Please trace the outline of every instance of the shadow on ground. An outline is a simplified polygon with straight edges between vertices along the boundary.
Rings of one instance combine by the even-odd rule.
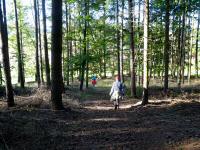
[[[156,104],[152,103],[144,107],[140,106],[130,107],[132,108],[117,111],[111,110],[94,110],[82,108],[72,110],[71,112],[67,111],[53,112],[49,110],[33,109],[9,110],[0,112],[0,149],[13,149],[17,150],[26,149],[32,150],[39,149],[59,150],[64,149],[171,149],[186,149],[189,147],[192,149],[200,149],[200,135],[200,103],[195,101],[190,102],[164,103]]]

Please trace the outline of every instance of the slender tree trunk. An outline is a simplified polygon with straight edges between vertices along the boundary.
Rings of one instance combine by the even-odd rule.
[[[67,1],[65,5],[66,9],[66,31],[67,37],[66,41],[67,45],[66,43],[67,49],[67,67],[66,65],[67,69],[66,75],[67,74],[66,76],[67,80],[66,78],[67,82],[67,86],[69,86],[69,82],[70,72],[70,63],[69,65],[70,57],[70,52],[69,41],[69,37],[68,39],[69,35],[69,20],[68,18],[69,14]]]
[[[46,11],[45,0],[42,0],[42,4],[43,20],[43,32],[44,44],[45,60],[45,67],[46,77],[47,87],[49,88],[51,83],[50,80],[50,68],[49,63],[48,48],[47,34],[46,23]]]
[[[193,41],[193,20],[192,23],[192,27],[190,29],[189,36],[191,37],[190,41],[189,50],[188,49],[189,53],[189,57],[188,60],[189,58],[188,62],[189,60],[188,65],[188,82],[190,85],[191,79],[191,71],[192,61],[192,57],[193,53],[192,55]],[[190,26],[190,21],[189,24]]]
[[[73,82],[73,63],[72,65],[71,60],[73,56],[72,40],[72,31],[71,16],[71,11],[70,7],[71,7],[69,4],[69,12],[68,10],[69,18],[69,31],[70,35],[69,46],[69,53],[70,57],[69,61],[70,59],[70,65],[69,63],[70,67],[69,65],[70,69],[70,74],[72,84]]]
[[[130,26],[130,64],[131,80],[131,95],[132,97],[136,97],[136,89],[135,74],[135,52],[134,45],[135,47],[134,36],[134,24],[133,13],[134,15],[133,8],[133,1],[131,0],[127,1],[129,2],[129,20],[130,24],[129,22]]]
[[[10,69],[9,55],[8,48],[8,37],[7,26],[6,9],[6,5],[5,0],[3,0],[3,13],[2,11],[1,0],[0,1],[0,31],[2,47],[2,52],[3,62],[5,78],[6,94],[7,103],[8,107],[10,107],[14,106],[14,100],[12,84]]]
[[[2,69],[2,65],[0,61],[0,84],[1,86],[3,82]]]
[[[178,49],[177,49],[179,57],[178,55],[178,64],[179,62],[177,70],[177,76],[178,86],[180,89],[181,85],[181,69],[182,61],[181,60],[182,56],[181,45],[181,17],[179,17],[179,21],[178,34]]]
[[[51,51],[52,53],[51,57],[52,63],[52,80],[51,93],[51,97],[52,109],[56,110],[60,110],[63,109],[62,98],[62,91],[63,86],[62,73],[62,0],[52,0],[52,47]]]
[[[124,52],[123,52],[124,38],[124,34],[123,30],[124,22],[123,23],[124,17],[124,0],[122,0],[122,8],[121,21],[122,19],[121,24],[121,43],[120,58],[120,72],[121,82],[124,82],[123,67],[123,58]]]
[[[183,15],[182,19],[183,17],[182,21],[182,25],[181,40],[181,49],[182,53],[181,56],[182,54],[181,61],[181,77],[183,85],[184,83],[184,75],[185,61],[185,12],[186,14],[185,10],[186,12],[185,0],[183,0]]]
[[[86,16],[88,15],[87,12],[88,14],[87,7],[87,0],[85,0],[84,3],[85,8],[85,12],[84,17],[85,15],[84,22],[84,28],[83,32],[84,40],[83,38],[84,48],[82,56],[83,54],[83,58],[81,66],[81,72],[80,87],[81,92],[83,89],[83,85],[84,81],[85,71],[87,60],[86,61],[87,51],[86,37],[87,39],[86,35],[87,37],[87,23]]]
[[[40,12],[39,1],[37,0],[37,4],[38,8],[37,7],[38,11],[38,26],[39,40],[39,45],[40,59],[40,64],[41,78],[42,83],[44,83],[43,67],[43,61],[42,48],[41,33],[40,18]]]
[[[164,1],[167,3],[165,4],[166,6],[165,22],[165,44],[164,55],[164,59],[165,73],[164,86],[164,90],[165,94],[167,94],[168,88],[168,82],[169,66],[169,49],[170,51],[169,42],[169,26],[170,22],[169,18],[170,14],[169,13],[170,9],[170,5],[169,0]]]
[[[25,83],[25,74],[24,61],[24,56],[23,43],[23,38],[22,29],[20,29],[20,35],[21,39],[20,37],[20,42],[21,46],[20,44],[21,50],[21,54],[22,58],[21,56],[22,66],[22,73],[23,77],[22,77],[24,80]]]
[[[86,88],[90,87],[88,86],[89,84],[89,62],[88,57],[89,51],[88,53],[89,47],[89,40],[87,37],[86,42],[86,48],[87,46],[86,52],[87,50],[86,55],[87,55],[86,62]],[[87,35],[86,34],[86,36],[87,36]]]
[[[195,60],[195,64],[196,74],[197,79],[198,77],[198,45],[199,39],[198,41],[199,35],[199,31],[200,17],[200,10],[198,13],[198,18],[197,29],[196,42],[196,47]]]
[[[36,80],[38,84],[38,86],[39,88],[41,83],[40,74],[39,61],[39,57],[38,42],[38,15],[37,6],[37,2],[38,1],[34,0],[34,5],[35,19],[35,33],[36,47],[36,57],[35,55],[36,59]]]
[[[18,20],[18,16],[17,7],[16,0],[14,0],[15,13],[15,17],[16,21],[15,20],[16,26],[16,36],[17,42],[18,56],[18,73],[20,81],[20,84],[21,88],[24,88],[24,82],[25,82],[23,73],[22,64],[22,56],[20,44],[20,38],[19,29]]]
[[[140,14],[141,4],[140,0],[138,2],[139,7],[138,5],[139,8],[138,13],[138,59],[137,57],[138,63],[138,83],[140,87],[141,81],[140,79],[141,65],[140,50]]]
[[[104,26],[103,33],[104,37],[102,38],[104,38],[103,43],[103,49],[104,49],[103,54],[104,56],[102,57],[104,57],[103,61],[104,60],[103,66],[104,70],[104,78],[106,78],[106,32],[105,28],[106,30],[105,24],[106,26],[106,7],[105,9],[106,5],[105,7],[106,3],[104,1],[104,8],[103,6],[104,13],[103,17],[104,15],[104,21],[103,22]]]
[[[117,33],[117,40],[116,38],[117,42],[117,63],[118,75],[120,78],[120,73],[121,75],[120,70],[120,30],[118,29],[119,25],[119,0],[116,0],[116,19]]]
[[[144,105],[148,103],[148,34],[149,18],[149,0],[145,0],[144,3],[144,50],[143,54],[144,56],[143,61],[144,65],[143,70],[143,92],[142,105]]]

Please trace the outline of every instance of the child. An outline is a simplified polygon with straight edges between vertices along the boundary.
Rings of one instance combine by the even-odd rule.
[[[96,81],[96,76],[92,76],[91,83],[92,81],[93,88],[95,86],[97,82]]]
[[[111,96],[111,101],[115,102],[114,103],[115,111],[118,107],[119,110],[119,100],[122,99],[123,95],[124,97],[124,87],[120,80],[120,77],[118,76],[116,76],[115,81],[113,84],[109,95]]]

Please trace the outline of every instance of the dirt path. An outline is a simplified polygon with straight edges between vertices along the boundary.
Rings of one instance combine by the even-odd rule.
[[[26,149],[48,149],[52,150],[71,149],[151,149],[200,149],[200,102],[181,102],[175,103],[163,102],[150,104],[144,107],[138,106],[132,106],[134,102],[128,101],[122,101],[121,106],[128,108],[114,111],[110,102],[105,100],[100,101],[84,102],[81,108],[75,108],[70,112],[60,111],[62,112],[53,112],[48,109],[36,109],[29,108],[17,110],[13,110],[0,112],[0,127],[1,131],[0,142],[0,149],[6,149],[6,147],[17,150]]]

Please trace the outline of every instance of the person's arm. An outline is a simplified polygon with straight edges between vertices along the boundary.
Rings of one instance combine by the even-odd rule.
[[[111,96],[113,94],[114,90],[114,84],[113,82],[111,90],[109,94]]]

